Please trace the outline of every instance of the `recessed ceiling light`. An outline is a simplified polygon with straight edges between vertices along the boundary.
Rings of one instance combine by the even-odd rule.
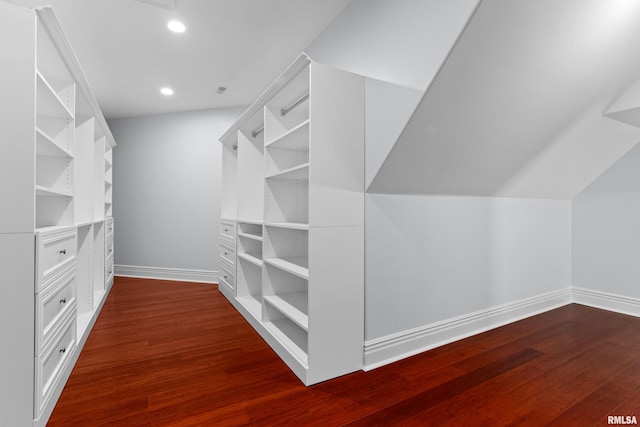
[[[186,29],[185,25],[181,22],[176,20],[173,20],[168,22],[167,27],[172,31],[178,33],[182,33],[186,31]]]
[[[171,88],[167,87],[163,87],[165,88],[161,88],[160,92],[164,95],[166,96],[170,96],[174,94],[174,92]]]

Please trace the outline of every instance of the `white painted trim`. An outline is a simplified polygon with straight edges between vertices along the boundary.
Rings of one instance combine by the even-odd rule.
[[[115,265],[115,276],[155,279],[185,281],[190,282],[213,283],[218,283],[219,275],[218,271],[180,269],[141,266]]]
[[[365,342],[363,370],[367,371],[464,338],[544,312],[572,303],[572,293],[570,288],[563,290],[540,295],[505,304],[416,328]]]
[[[614,294],[598,291],[575,287],[572,287],[572,300],[576,303],[615,312],[640,317],[640,299]]]

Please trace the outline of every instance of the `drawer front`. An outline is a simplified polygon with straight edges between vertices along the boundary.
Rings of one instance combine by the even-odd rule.
[[[106,225],[106,229],[105,233],[107,237],[112,236],[114,233],[114,221],[113,217],[110,217],[105,220]]]
[[[35,415],[38,419],[41,412],[50,397],[52,391],[54,390],[63,370],[74,352],[76,347],[76,319],[75,311],[71,311],[69,316],[65,316],[64,328],[57,331],[54,340],[49,344],[41,355],[35,358]]]
[[[233,271],[228,267],[221,263],[219,282],[220,285],[225,286],[229,289],[234,292],[235,288],[235,277]]]
[[[105,283],[110,284],[113,279],[114,273],[114,258],[112,253],[106,260],[105,265]]]
[[[236,232],[235,227],[235,221],[221,220],[220,223],[220,229],[221,241],[227,242],[231,244],[235,247]]]
[[[61,229],[41,231],[36,232],[36,262],[37,266],[36,293],[51,285],[55,278],[66,266],[75,260],[77,244],[77,231],[75,227]]]
[[[225,262],[231,266],[232,267],[234,267],[236,262],[236,255],[235,248],[230,247],[225,244],[221,244],[220,247],[219,251],[219,256],[221,260],[221,261]]]
[[[59,280],[45,291],[36,295],[36,355],[40,354],[46,345],[52,338],[54,333],[67,313],[71,310],[75,310],[76,304],[76,286],[77,280],[74,268],[69,268]]]
[[[114,249],[114,242],[113,235],[107,237],[105,248],[105,257],[107,258],[113,255]]]

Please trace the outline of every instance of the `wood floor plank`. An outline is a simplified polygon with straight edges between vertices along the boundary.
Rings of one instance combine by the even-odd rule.
[[[349,425],[354,426],[365,426],[374,424],[391,425],[399,423],[433,406],[450,399],[517,367],[542,355],[539,351],[527,348],[503,359],[491,362],[484,366],[480,367],[465,374],[410,398],[402,401],[392,406],[376,412]]]
[[[634,415],[640,417],[640,319],[574,304],[544,313],[438,348],[368,372],[358,372],[306,388],[213,285],[118,277],[51,418],[49,426],[256,426],[431,425],[474,426],[607,425],[607,415]]]

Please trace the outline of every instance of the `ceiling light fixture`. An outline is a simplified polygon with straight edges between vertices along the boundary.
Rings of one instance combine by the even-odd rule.
[[[182,33],[186,31],[186,29],[185,25],[181,22],[176,20],[173,20],[168,22],[167,27],[172,31],[176,33]]]
[[[171,88],[167,87],[163,87],[165,88],[161,88],[160,92],[164,95],[166,96],[170,96],[174,94],[174,92]]]

